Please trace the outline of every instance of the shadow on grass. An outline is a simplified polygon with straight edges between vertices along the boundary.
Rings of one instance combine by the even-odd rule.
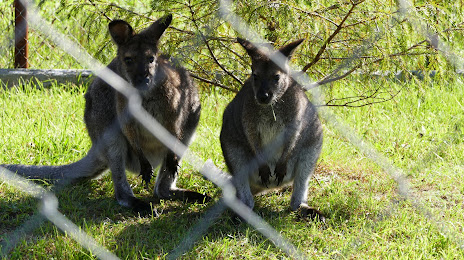
[[[18,200],[3,202],[1,203],[0,218],[0,242],[4,241],[7,234],[13,231],[20,226],[30,217],[37,211],[37,207],[38,201],[31,197],[26,197]]]
[[[177,247],[183,240],[190,229],[194,227],[205,213],[214,203],[202,204],[174,201],[166,201],[162,200],[153,205],[160,215],[156,217],[150,214],[141,216],[126,208],[119,205],[114,198],[114,193],[111,181],[107,175],[101,179],[83,181],[75,185],[64,187],[57,187],[54,191],[59,201],[59,211],[80,227],[95,233],[108,232],[95,239],[110,241],[103,245],[113,252],[120,256],[164,256]],[[292,232],[295,228],[303,229],[315,226],[320,229],[325,229],[327,225],[335,228],[353,217],[357,217],[361,208],[365,208],[364,201],[358,193],[346,194],[342,192],[328,193],[322,189],[316,194],[310,195],[310,205],[318,208],[329,218],[327,223],[322,224],[314,220],[300,220],[295,213],[289,210],[291,189],[287,189],[256,197],[256,203],[255,212],[279,232],[283,231]],[[263,248],[275,248],[271,242],[248,224],[236,220],[228,209],[217,218],[203,235],[196,243],[219,243],[225,239],[233,239],[251,235],[253,244]],[[9,224],[9,230],[14,229],[35,212],[37,201],[31,197],[19,202],[15,201],[5,206],[10,210],[0,213]],[[146,201],[153,201],[152,190],[134,189],[136,196]],[[53,232],[53,225],[48,225],[40,232]],[[15,215],[25,215],[13,222]],[[271,250],[279,252],[279,248]],[[212,190],[212,194],[219,194]]]
[[[199,221],[214,203],[209,203],[205,206],[199,206],[194,203],[184,204],[170,201],[165,203],[163,210],[158,218],[154,218],[147,221],[141,221],[127,225],[116,235],[117,254],[126,256],[140,253],[148,257],[159,256],[163,257],[176,248],[192,238],[188,237],[190,230],[196,227]],[[258,196],[255,211],[261,217],[279,232],[288,232],[292,233],[295,228],[307,229],[313,227],[322,230],[327,229],[328,226],[333,229],[357,215],[350,212],[354,207],[358,207],[363,201],[356,195],[347,198],[340,196],[332,198],[330,209],[321,208],[324,214],[329,217],[326,223],[309,219],[300,219],[295,212],[290,211],[289,207],[291,190],[286,194],[275,193],[282,199],[276,204],[266,204],[267,199],[266,195]],[[250,243],[264,250],[270,249],[276,253],[283,253],[274,246],[272,242],[257,231],[246,222],[238,220],[230,210],[226,210],[217,217],[204,232],[194,244],[202,244],[202,251],[209,247],[226,239],[232,240],[250,236]],[[325,198],[318,198],[319,202]]]

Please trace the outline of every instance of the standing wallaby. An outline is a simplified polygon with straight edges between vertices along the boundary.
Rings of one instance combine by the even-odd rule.
[[[226,163],[232,175],[232,182],[237,191],[237,197],[250,208],[254,208],[254,201],[253,196],[269,189],[281,187],[293,183],[293,190],[290,206],[293,211],[299,210],[302,216],[323,217],[321,213],[307,205],[308,182],[314,170],[321,151],[322,143],[322,128],[315,107],[311,104],[301,86],[296,83],[289,74],[290,70],[288,62],[293,50],[304,40],[298,40],[282,47],[277,52],[257,47],[248,41],[238,38],[237,41],[244,47],[251,59],[252,75],[245,82],[242,88],[226,108],[223,117],[223,123],[220,138],[222,148]],[[282,54],[285,58],[285,70],[275,64],[270,58],[278,53]]]
[[[180,158],[149,133],[144,127],[129,115],[127,99],[100,78],[96,78],[89,87],[85,95],[86,102],[84,120],[93,145],[86,156],[77,162],[68,165],[52,166],[2,165],[8,169],[30,178],[50,179],[65,182],[72,182],[82,179],[95,177],[107,169],[111,170],[116,199],[120,205],[132,208],[136,211],[145,211],[150,210],[149,204],[135,197],[126,177],[126,169],[135,172],[141,172],[145,180],[149,180],[151,170],[161,164],[160,170],[157,177],[154,192],[157,197],[167,199],[190,199],[202,202],[207,196],[191,191],[176,188],[176,180]],[[113,71],[132,85],[141,96],[143,108],[184,144],[189,145],[199,120],[201,107],[197,89],[186,70],[172,64],[165,58],[159,55],[157,46],[160,38],[171,22],[173,15],[168,15],[156,21],[137,35],[127,21],[115,20],[109,24],[109,31],[118,48],[117,56],[107,67]]]

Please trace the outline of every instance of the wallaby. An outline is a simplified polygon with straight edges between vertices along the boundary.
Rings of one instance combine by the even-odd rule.
[[[313,217],[317,216],[323,218],[321,213],[307,205],[308,183],[310,178],[313,173],[321,151],[323,135],[322,128],[315,107],[311,104],[302,88],[290,75],[289,60],[293,51],[303,40],[294,41],[282,47],[276,51],[258,47],[245,39],[236,39],[245,49],[252,61],[252,74],[245,82],[241,89],[225,109],[223,116],[223,123],[220,138],[221,145],[227,166],[232,175],[232,182],[236,189],[238,199],[251,208],[255,207],[253,196],[270,189],[281,187],[293,183],[293,190],[290,206],[293,211],[299,211],[301,215]],[[281,53],[285,59],[283,69],[275,64],[270,58]]]
[[[82,179],[95,177],[107,169],[111,170],[116,199],[120,205],[129,207],[139,212],[150,210],[149,204],[135,197],[126,177],[126,169],[135,172],[140,172],[145,181],[150,178],[151,170],[161,164],[156,180],[154,193],[158,198],[169,199],[190,199],[202,202],[207,196],[191,191],[175,188],[180,158],[154,137],[139,123],[129,115],[127,99],[101,79],[97,77],[90,85],[85,95],[86,102],[84,120],[93,145],[86,156],[77,162],[68,165],[52,166],[1,165],[12,171],[30,178],[50,179],[65,182],[72,182]],[[113,71],[132,85],[141,96],[143,108],[184,144],[189,145],[199,121],[201,107],[197,88],[186,70],[171,63],[158,53],[158,41],[171,22],[172,14],[161,18],[136,35],[131,25],[122,20],[115,20],[109,23],[109,32],[117,47],[117,56],[107,67]]]

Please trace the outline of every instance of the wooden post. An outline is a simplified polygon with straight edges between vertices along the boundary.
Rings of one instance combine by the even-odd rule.
[[[15,49],[14,68],[29,68],[28,57],[28,32],[27,15],[27,11],[25,7],[20,0],[14,0],[15,18]]]

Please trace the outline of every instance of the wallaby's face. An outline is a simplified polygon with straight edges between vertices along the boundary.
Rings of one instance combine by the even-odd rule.
[[[157,66],[157,56],[158,50],[157,46],[159,39],[170,23],[172,19],[172,15],[168,15],[159,19],[147,28],[138,34],[135,34],[132,28],[127,22],[120,20],[112,21],[109,25],[109,30],[112,37],[118,47],[118,56],[120,67],[120,71],[123,77],[136,88],[140,90],[144,90],[152,88],[155,84],[155,74]]]
[[[251,83],[253,88],[255,100],[260,104],[265,105],[272,104],[279,100],[281,96],[285,93],[291,81],[289,74],[289,68],[288,61],[292,52],[303,41],[299,40],[291,43],[273,52],[269,52],[266,50],[258,48],[248,41],[238,38],[238,42],[243,46],[251,58],[252,62],[252,67]],[[284,59],[281,64],[283,68],[276,65],[272,60],[273,57],[280,58],[278,57],[283,57]]]
[[[251,77],[252,79],[251,83],[253,87],[255,98],[258,103],[264,105],[273,103],[280,98],[287,89],[290,80],[288,74],[277,66],[269,60],[264,61],[254,62],[252,66],[252,73]]]

